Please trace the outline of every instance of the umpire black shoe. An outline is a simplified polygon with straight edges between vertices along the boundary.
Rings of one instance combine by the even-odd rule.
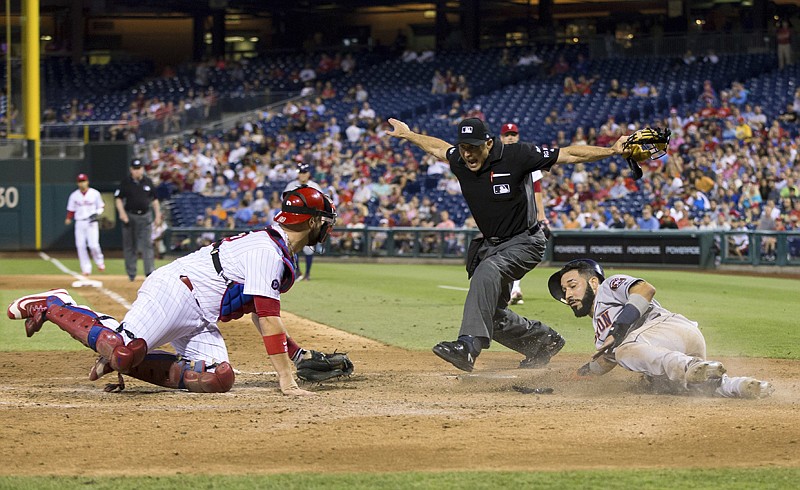
[[[435,354],[444,360],[450,363],[459,369],[470,373],[474,367],[475,358],[466,344],[460,341],[446,342],[437,343],[432,349]]]
[[[519,367],[525,369],[533,369],[546,366],[550,361],[552,357],[556,355],[564,346],[566,342],[564,338],[558,333],[551,329],[551,333],[545,337],[538,351],[533,356],[528,356],[520,362]]]

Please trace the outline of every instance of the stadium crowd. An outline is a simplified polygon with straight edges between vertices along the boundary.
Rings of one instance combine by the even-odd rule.
[[[212,229],[257,227],[269,224],[280,206],[279,189],[296,176],[298,163],[310,164],[315,179],[333,196],[339,211],[341,227],[472,227],[468,212],[456,213],[444,204],[440,196],[457,196],[461,191],[446,163],[385,137],[388,114],[377,114],[368,91],[352,73],[357,63],[351,55],[338,53],[288,68],[268,63],[250,67],[260,75],[247,78],[243,64],[217,60],[193,66],[195,89],[189,89],[177,104],[139,93],[111,131],[113,138],[135,140],[142,120],[164,126],[164,132],[184,126],[186,118],[203,118],[218,96],[210,80],[221,73],[241,82],[243,92],[267,90],[257,79],[276,80],[302,87],[299,99],[287,101],[281,108],[265,110],[224,133],[195,132],[190,136],[153,141],[146,159],[160,199],[167,202],[177,193],[193,193],[213,198],[213,205],[194,218],[194,225]],[[672,135],[668,156],[650,163],[642,180],[634,181],[622,159],[571,168],[555,167],[542,181],[551,227],[566,229],[637,229],[800,230],[800,169],[796,168],[799,138],[800,88],[782,113],[768,117],[743,83],[735,81],[726,87],[715,87],[711,80],[698,82],[696,103],[673,109],[663,118],[650,118],[650,125],[670,128]],[[543,76],[563,83],[564,95],[581,98],[596,93],[615,98],[657,97],[654,84],[641,79],[626,88],[617,80],[601,83],[582,54],[568,62],[562,54],[547,63],[533,53],[522,52],[517,60],[504,50],[498,64],[541,66]],[[538,141],[536,128],[520,126],[523,138],[554,146],[587,144],[605,146],[643,126],[639,121],[619,121],[611,116],[600,125],[582,125],[569,97],[560,111],[553,111],[541,122],[551,128],[578,123],[574,132],[559,130],[553,141]],[[488,108],[469,102],[471,95],[465,76],[441,68],[431,78],[431,94],[455,94],[451,106],[435,116],[453,125],[465,117],[485,118]],[[92,118],[93,105],[75,100],[61,110],[45,109],[43,122],[73,122]],[[700,61],[689,52],[677,64],[715,63],[719,60],[712,52]],[[343,101],[352,108],[342,119],[331,107]],[[429,58],[407,54],[406,63],[429,63]],[[335,84],[326,76],[335,73],[345,75]],[[747,251],[741,242],[735,249]]]
[[[321,183],[337,202],[340,226],[424,227],[471,226],[471,221],[454,222],[429,194],[423,194],[420,181],[429,176],[438,181],[438,194],[459,195],[460,189],[445,163],[415,152],[407,145],[393,146],[385,134],[388,123],[369,108],[368,95],[354,95],[364,88],[353,86],[354,102],[361,102],[342,123],[331,117],[326,119],[324,104],[317,96],[286,104],[282,110],[267,111],[222,135],[195,134],[190,138],[151,146],[149,170],[158,184],[160,198],[169,199],[174,193],[190,192],[225,198],[197,218],[197,226],[238,228],[262,226],[270,222],[281,202],[277,189],[266,195],[265,190],[295,178],[297,162],[312,164],[314,180]],[[759,106],[748,103],[746,90],[738,81],[718,94],[707,82],[701,97],[707,97],[699,109],[680,114],[674,108],[666,118],[653,121],[654,125],[670,128],[672,135],[668,156],[650,163],[642,180],[634,182],[624,161],[609,161],[568,170],[556,166],[543,181],[551,227],[567,229],[637,229],[800,230],[800,168],[796,167],[798,142],[797,115],[800,111],[800,89],[786,112],[772,119],[766,117]],[[599,128],[579,128],[570,138],[560,134],[561,141],[546,142],[553,145],[608,144],[640,127],[639,123],[616,121],[611,116]],[[318,137],[312,142],[294,136],[295,119],[304,117],[319,121],[314,127],[304,127]],[[264,123],[276,118],[285,123],[286,130],[276,134],[264,134]],[[735,250],[746,252],[746,245],[739,238]],[[764,255],[774,259],[774,248]]]

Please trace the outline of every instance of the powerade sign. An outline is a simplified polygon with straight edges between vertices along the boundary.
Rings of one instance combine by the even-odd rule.
[[[701,249],[698,235],[671,236],[663,235],[648,236],[617,234],[611,236],[607,235],[597,235],[593,233],[584,233],[579,235],[560,235],[554,238],[553,253],[553,260],[560,263],[580,258],[591,258],[600,262],[642,264],[665,264],[700,265],[701,257]]]

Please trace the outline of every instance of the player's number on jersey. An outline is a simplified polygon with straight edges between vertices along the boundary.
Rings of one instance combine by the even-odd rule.
[[[18,189],[15,187],[0,187],[0,209],[5,208],[14,208],[18,205],[19,197]]]

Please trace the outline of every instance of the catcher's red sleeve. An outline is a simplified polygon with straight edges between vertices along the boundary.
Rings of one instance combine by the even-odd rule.
[[[258,317],[276,316],[280,316],[280,301],[277,299],[260,296],[254,296],[254,300],[255,310]]]
[[[533,183],[533,188],[534,192],[540,192],[542,191],[542,187],[541,182],[542,181],[538,180]]]

